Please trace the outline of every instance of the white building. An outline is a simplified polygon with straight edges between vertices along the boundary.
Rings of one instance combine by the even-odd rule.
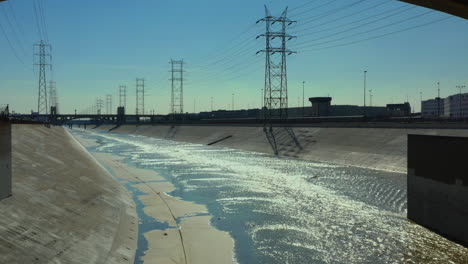
[[[440,98],[438,101],[438,98],[422,101],[421,112],[422,117],[426,117],[429,118],[433,117],[437,117],[440,110],[440,117],[449,118],[458,118],[462,117],[464,118],[468,118],[468,93],[464,93],[462,94],[457,94],[449,96],[446,98]]]
[[[444,106],[445,104],[445,100],[440,98],[434,98],[436,99],[425,100],[427,101],[422,101],[421,112],[422,117],[432,118],[436,117],[440,117],[444,116],[445,110]]]
[[[458,118],[462,117],[464,118],[468,117],[468,93],[464,93],[462,94],[457,94],[447,97],[446,100],[447,103],[450,104],[449,109],[449,114],[445,116],[452,118]]]

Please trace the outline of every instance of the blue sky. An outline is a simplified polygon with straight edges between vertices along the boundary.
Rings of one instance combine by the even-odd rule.
[[[263,25],[254,23],[264,15],[264,4],[268,5],[273,15],[280,15],[285,6],[290,6],[289,18],[299,22],[288,30],[299,37],[289,42],[289,47],[299,52],[288,57],[289,105],[296,106],[302,93],[302,81],[306,82],[306,97],[331,95],[335,104],[363,104],[363,71],[368,70],[368,88],[373,90],[373,105],[381,105],[406,101],[407,96],[417,112],[420,108],[419,99],[421,91],[424,99],[435,97],[437,93],[437,81],[441,82],[441,95],[445,96],[457,92],[455,85],[468,85],[468,20],[452,17],[443,21],[384,37],[352,44],[348,43],[378,36],[431,22],[450,16],[446,14],[390,0],[276,0],[254,1],[250,0],[224,1],[219,0],[111,1],[10,0],[0,3],[0,23],[20,60],[16,58],[3,33],[0,30],[0,104],[10,104],[18,113],[37,109],[37,70],[33,71],[32,45],[40,39],[34,15],[33,1],[42,1],[49,41],[53,48],[53,78],[57,83],[61,112],[81,111],[92,105],[97,98],[105,99],[105,94],[112,94],[115,108],[118,101],[118,85],[128,86],[128,111],[133,114],[135,106],[135,78],[145,78],[147,91],[145,109],[163,113],[168,113],[170,100],[169,63],[170,58],[186,60],[185,112],[209,110],[212,96],[215,109],[227,109],[231,103],[231,95],[235,93],[235,108],[259,107],[261,100],[260,94],[264,81],[264,55],[255,55],[256,51],[264,47],[264,39],[255,39],[264,29]]]

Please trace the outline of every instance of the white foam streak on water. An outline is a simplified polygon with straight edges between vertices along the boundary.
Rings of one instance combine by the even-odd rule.
[[[217,188],[230,187],[230,191],[221,191],[222,197],[215,200],[222,205],[224,213],[236,213],[240,206],[255,206],[251,213],[273,216],[259,223],[246,221],[246,229],[259,253],[280,263],[292,260],[303,261],[299,256],[295,256],[293,252],[302,252],[307,260],[312,256],[319,263],[361,263],[365,262],[394,263],[404,259],[409,262],[419,254],[434,254],[440,259],[449,261],[453,253],[460,253],[463,249],[452,244],[420,227],[406,222],[406,193],[399,187],[393,186],[391,182],[375,180],[369,181],[369,177],[361,177],[359,169],[354,176],[347,168],[335,165],[275,158],[262,154],[254,154],[236,150],[213,148],[202,145],[179,143],[136,136],[126,136],[99,133],[94,134],[111,142],[105,149],[109,150],[119,144],[135,146],[136,150],[128,152],[129,157],[143,166],[166,166],[183,165],[188,168],[170,174],[175,179],[181,178],[180,183],[189,191],[207,188]],[[347,193],[355,193],[364,197],[363,199],[352,198]],[[151,155],[155,153],[165,159],[156,159]],[[314,177],[318,177],[324,182],[314,183]],[[434,258],[428,258],[427,264]],[[204,182],[210,185],[199,185]],[[437,253],[433,251],[441,248]]]

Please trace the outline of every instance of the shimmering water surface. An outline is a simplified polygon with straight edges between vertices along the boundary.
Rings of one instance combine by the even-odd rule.
[[[136,167],[154,170],[176,186],[176,190],[171,195],[206,205],[213,216],[212,224],[217,228],[229,232],[235,241],[235,258],[240,263],[467,263],[468,250],[406,220],[406,175],[358,168],[275,157],[258,153],[130,135],[116,134],[108,132],[73,130],[72,134],[96,141],[100,146],[89,150],[125,157],[124,162]]]

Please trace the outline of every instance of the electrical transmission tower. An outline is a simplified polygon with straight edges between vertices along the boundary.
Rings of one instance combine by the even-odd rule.
[[[56,82],[52,81],[49,81],[49,88],[48,86],[49,94],[49,102],[50,108],[55,107],[55,110],[57,114],[58,112],[58,99],[56,87]]]
[[[102,99],[98,99],[97,98],[95,107],[96,111],[95,111],[97,115],[101,115],[101,109],[102,109],[104,104]]]
[[[184,71],[183,69],[184,61],[180,60],[176,61],[171,59],[170,63],[171,65],[171,102],[171,113],[174,115],[179,114],[183,114],[183,80],[184,82],[183,75]]]
[[[119,104],[120,102],[119,106],[122,107],[126,108],[126,86],[121,85],[120,87],[119,85]]]
[[[112,95],[108,95],[110,94],[106,95],[106,114],[108,115],[112,114]]]
[[[287,110],[288,106],[287,77],[286,56],[295,53],[297,53],[286,48],[287,41],[296,37],[286,33],[287,27],[296,22],[287,18],[287,12],[288,8],[285,9],[280,17],[271,16],[267,7],[265,5],[265,10],[266,16],[256,22],[265,22],[266,30],[264,34],[257,36],[257,38],[264,37],[266,41],[266,48],[256,53],[265,53],[266,56],[265,67],[264,101],[263,110],[264,124],[265,130],[268,125],[271,131],[273,121],[276,120],[283,122],[287,120],[288,116]]]
[[[145,85],[145,81],[146,80],[137,78],[136,81],[136,115],[144,115],[145,111],[144,110],[144,101]]]
[[[41,40],[39,44],[34,44],[34,57],[38,56],[38,61],[33,65],[39,66],[38,94],[38,113],[43,114],[48,114],[48,103],[47,96],[48,98],[47,90],[46,69],[49,65],[49,70],[51,66],[50,62],[51,60],[50,50],[51,52],[51,46],[43,41]]]

